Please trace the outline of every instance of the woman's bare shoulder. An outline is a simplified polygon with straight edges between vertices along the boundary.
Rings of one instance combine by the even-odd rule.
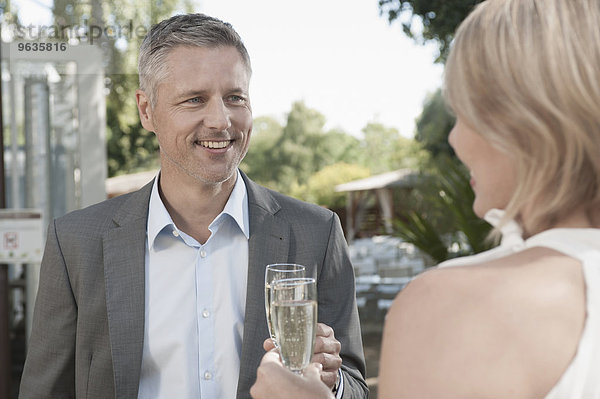
[[[381,392],[393,392],[399,389],[406,390],[406,396],[431,397],[444,393],[443,397],[477,397],[480,388],[489,397],[490,392],[495,392],[497,397],[527,397],[531,394],[540,394],[558,378],[574,354],[585,318],[584,289],[580,267],[577,261],[550,249],[532,248],[517,254],[477,265],[435,269],[416,278],[398,295],[386,318],[381,364]],[[539,370],[545,370],[544,376],[539,374]]]

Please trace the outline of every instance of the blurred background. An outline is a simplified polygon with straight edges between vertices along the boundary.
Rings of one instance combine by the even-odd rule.
[[[470,209],[473,197],[468,176],[446,142],[455,119],[444,105],[441,92],[443,67],[455,28],[480,0],[362,0],[358,1],[192,0],[87,0],[8,0],[1,2],[1,139],[4,145],[0,161],[0,268],[0,397],[16,398],[23,365],[47,222],[70,211],[140,188],[154,177],[158,169],[158,149],[155,137],[141,127],[135,105],[138,47],[153,23],[178,13],[203,12],[231,23],[245,41],[252,61],[251,100],[255,119],[251,148],[241,167],[256,182],[290,195],[331,209],[340,215],[353,262],[371,397],[376,399],[379,352],[385,314],[396,294],[417,274],[445,259],[482,251],[491,245],[484,240],[491,226],[477,219]]]

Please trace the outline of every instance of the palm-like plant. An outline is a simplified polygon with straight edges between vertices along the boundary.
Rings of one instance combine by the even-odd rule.
[[[417,189],[420,194],[420,203],[412,209],[407,210],[395,224],[395,235],[414,245],[429,256],[437,263],[454,257],[478,253],[488,249],[493,245],[488,238],[491,227],[488,223],[476,216],[472,209],[474,194],[469,182],[470,178],[466,169],[451,159],[438,160],[438,173],[429,176],[423,180],[424,184]]]

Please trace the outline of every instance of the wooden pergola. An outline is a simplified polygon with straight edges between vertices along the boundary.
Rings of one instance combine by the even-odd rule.
[[[112,198],[120,195],[138,190],[153,179],[158,173],[158,169],[153,169],[153,170],[118,176],[106,179],[105,184],[106,193],[108,198]]]
[[[376,206],[380,208],[384,230],[387,234],[391,234],[393,227],[392,223],[394,216],[394,206],[393,193],[395,189],[413,189],[421,177],[420,173],[413,169],[400,169],[397,170],[342,184],[335,186],[335,192],[347,192],[346,217],[346,238],[349,243],[354,239],[360,228],[370,204],[375,200]]]

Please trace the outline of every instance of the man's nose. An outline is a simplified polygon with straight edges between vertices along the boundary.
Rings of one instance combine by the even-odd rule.
[[[217,99],[209,102],[204,119],[204,125],[208,128],[221,131],[225,130],[231,127],[230,112],[227,107],[221,99]]]

